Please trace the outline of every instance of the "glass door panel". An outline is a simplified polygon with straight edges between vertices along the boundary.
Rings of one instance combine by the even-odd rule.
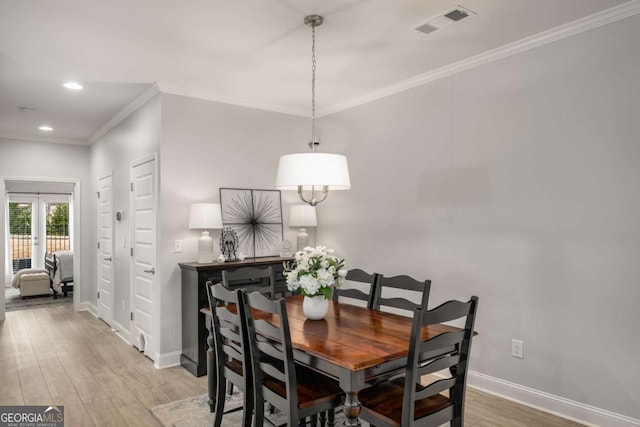
[[[69,202],[47,201],[43,201],[43,206],[46,217],[45,227],[46,243],[45,248],[46,252],[67,251],[71,249],[70,245],[69,210]]]
[[[34,225],[37,230],[37,209],[33,208],[38,205],[33,201],[25,200],[10,199],[9,204],[9,229],[11,257],[13,273],[26,268],[34,268],[38,266],[38,260],[33,257],[37,252],[37,231],[34,235]]]

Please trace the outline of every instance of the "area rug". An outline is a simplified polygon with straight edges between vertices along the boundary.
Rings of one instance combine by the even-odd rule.
[[[5,311],[7,312],[28,309],[45,307],[46,306],[72,304],[73,300],[72,294],[67,297],[60,296],[56,299],[53,299],[52,295],[34,296],[23,298],[20,296],[19,289],[13,288],[5,288]]]
[[[151,408],[151,411],[164,427],[196,427],[213,425],[214,415],[209,412],[208,395],[205,394],[161,405]],[[242,421],[242,409],[236,412],[225,414],[222,420],[222,427],[236,427],[241,425]],[[242,402],[242,393],[237,391],[232,395],[227,397],[227,401],[225,404],[225,411],[241,406]],[[283,414],[268,414],[267,416],[274,424],[279,425],[286,424],[286,419]],[[336,415],[336,426],[343,426],[344,419],[343,414],[340,413]]]

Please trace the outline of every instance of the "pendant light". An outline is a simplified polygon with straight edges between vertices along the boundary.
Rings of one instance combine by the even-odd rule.
[[[315,28],[323,24],[323,17],[318,15],[310,15],[304,18],[304,23],[312,28],[312,124],[310,148],[311,152],[291,154],[280,157],[275,188],[282,190],[297,190],[301,200],[309,205],[314,206],[325,200],[330,190],[345,190],[350,188],[350,180],[346,156],[335,154],[321,153],[315,152],[319,144],[316,140],[315,89],[316,60],[315,55]]]

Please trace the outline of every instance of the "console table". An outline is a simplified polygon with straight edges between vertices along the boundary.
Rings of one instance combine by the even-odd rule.
[[[205,316],[199,309],[209,306],[205,285],[208,280],[216,283],[222,281],[222,270],[228,270],[232,271],[242,267],[266,267],[271,266],[274,270],[276,278],[276,289],[286,285],[286,280],[282,274],[283,268],[283,262],[292,260],[294,258],[267,257],[263,258],[253,258],[242,261],[220,263],[216,262],[204,264],[198,263],[179,263],[182,273],[182,344],[181,365],[195,376],[202,376],[207,374],[207,365],[206,352],[208,347],[207,342],[208,333]]]

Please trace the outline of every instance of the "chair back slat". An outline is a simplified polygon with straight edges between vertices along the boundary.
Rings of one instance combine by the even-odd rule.
[[[250,267],[242,267],[235,270],[222,270],[222,284],[229,289],[243,288],[247,291],[258,291],[270,295],[273,299],[275,296],[275,273],[272,267],[270,266],[266,268]]]
[[[448,301],[429,311],[424,313],[424,322],[427,324],[435,324],[448,322],[459,319],[463,317],[466,317],[470,309],[471,301],[467,302],[453,301]]]
[[[418,368],[418,373],[417,377],[419,378],[426,375],[446,369],[450,368],[458,364],[460,360],[459,354],[441,357],[437,359]]]
[[[276,338],[276,339],[280,337],[280,328],[278,328],[266,321],[261,319],[254,320],[254,325],[256,332],[263,336],[267,337]]]
[[[446,347],[454,346],[462,343],[462,342],[465,337],[465,330],[453,332],[445,332],[429,340],[423,342],[419,344],[419,350],[421,354],[428,353],[433,353],[434,350],[442,349]],[[420,361],[424,361],[421,358]]]
[[[451,388],[456,384],[456,378],[448,378],[436,381],[435,381],[422,389],[420,391],[416,391],[415,396],[415,401],[419,400],[433,396]]]
[[[286,377],[283,371],[278,367],[274,364],[269,362],[261,362],[260,367],[263,373],[268,375],[282,382],[286,382]]]
[[[349,282],[355,282],[369,285],[368,293],[360,289],[351,287],[351,288],[344,287],[338,288],[334,288],[332,296],[333,301],[339,301],[340,298],[348,298],[365,302],[367,308],[371,309],[373,306],[373,301],[378,280],[378,274],[376,273],[370,274],[361,269],[352,269],[347,272],[345,279],[345,285],[349,286]]]
[[[421,308],[426,310],[430,293],[431,281],[427,280],[421,282],[406,275],[402,275],[391,277],[385,277],[380,274],[373,302],[373,309],[378,310],[385,308],[404,310],[412,313],[415,308]],[[396,296],[398,294],[402,294],[409,296],[407,291],[417,293],[417,297],[416,302],[404,297]],[[385,290],[389,290],[395,295],[391,296],[385,296]]]
[[[256,344],[257,348],[263,353],[273,358],[281,360],[285,356],[285,352],[282,350],[282,346],[275,343],[271,341],[262,341],[261,338],[258,338]]]

